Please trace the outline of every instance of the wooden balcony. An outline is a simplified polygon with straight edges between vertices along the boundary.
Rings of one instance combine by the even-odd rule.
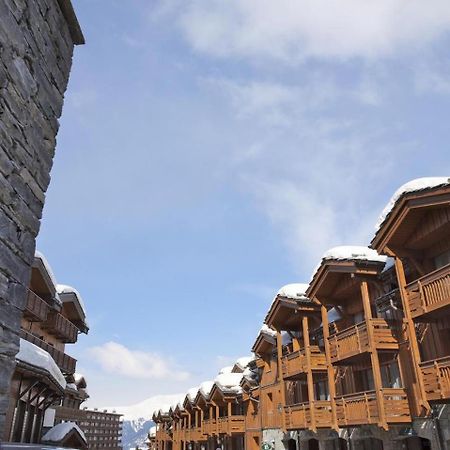
[[[450,309],[450,264],[447,265],[424,276],[406,286],[408,297],[408,302],[411,313],[413,319],[417,318],[421,318],[425,320],[428,318],[432,319],[438,317],[442,312],[442,308]]]
[[[46,320],[50,309],[48,304],[41,298],[36,294],[30,290],[28,290],[27,302],[25,308],[24,313],[24,317],[32,321],[37,322],[42,322]]]
[[[61,314],[59,313],[51,313],[48,317],[46,321],[42,324],[42,328],[47,330],[49,333],[54,335],[58,338],[64,343],[74,343],[77,341],[78,333],[78,328]]]
[[[344,395],[335,399],[338,426],[379,424],[382,420],[375,391],[369,391],[360,393]],[[406,423],[411,421],[407,397],[404,389],[391,389],[383,388],[382,390],[384,409],[384,413],[387,423]]]
[[[423,378],[425,391],[429,401],[442,401],[450,399],[450,356],[438,359],[421,363],[420,366]]]
[[[42,340],[30,333],[24,330],[21,330],[21,337],[34,344],[46,351],[51,355],[60,369],[63,373],[72,374],[75,372],[76,364],[76,359],[73,358],[62,352],[58,350],[53,346]]]
[[[312,429],[313,417],[314,416],[316,428],[329,428],[332,420],[331,401],[315,401],[313,405],[309,402],[287,406],[285,408],[285,425],[287,430]]]
[[[398,341],[388,323],[383,319],[374,318],[352,326],[344,330],[334,334],[329,337],[331,363],[334,363],[361,355],[363,353],[371,350],[371,345],[368,332],[368,326],[372,327],[374,342],[372,343],[373,349],[382,350],[394,350],[398,349]]]
[[[186,435],[186,441],[191,441],[196,442],[204,440],[206,438],[203,434],[201,427],[193,427],[195,428],[188,429]]]
[[[220,434],[225,434],[230,435],[238,433],[245,433],[245,416],[241,415],[233,415],[229,417],[223,417],[219,418],[218,425],[218,430]]]
[[[282,358],[282,370],[284,379],[294,378],[299,375],[308,371],[308,367],[306,355],[306,350],[302,348],[302,350],[291,353]],[[316,370],[326,370],[326,359],[325,355],[318,346],[311,346],[311,369]]]
[[[262,428],[264,429],[277,428],[281,428],[282,422],[282,413],[275,409],[266,411],[261,411],[261,416]]]
[[[211,436],[212,435],[216,435],[218,434],[217,423],[215,419],[208,419],[203,421],[203,434]]]

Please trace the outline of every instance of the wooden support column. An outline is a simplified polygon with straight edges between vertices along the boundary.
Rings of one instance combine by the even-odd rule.
[[[285,416],[286,396],[284,378],[283,380],[282,361],[282,336],[281,331],[277,331],[277,362],[278,378],[280,389],[281,399],[281,429],[286,433]],[[278,405],[274,405],[276,410],[278,411]]]
[[[231,425],[232,409],[232,405],[231,401],[228,401],[227,406],[228,415],[227,422],[227,434],[231,434]]]
[[[369,344],[375,391],[376,393],[379,421],[379,425],[385,429],[389,428],[388,427],[386,419],[386,411],[385,411],[380,364],[374,336],[374,330],[372,324],[372,316],[369,291],[367,281],[362,281],[360,285],[367,331]]]
[[[215,407],[216,425],[216,435],[219,436],[219,418],[220,414],[219,411],[219,407],[217,404]]]
[[[427,400],[422,374],[419,365],[421,361],[419,347],[415,330],[415,325],[412,318],[408,300],[408,294],[406,290],[406,278],[403,263],[400,258],[395,257],[395,266],[397,279],[407,328],[405,337],[409,340],[411,356],[409,363],[413,365],[415,378],[411,384],[414,392],[413,400],[415,404],[413,404],[415,411],[415,415],[419,416],[426,413],[430,413],[431,409]]]
[[[314,405],[315,405],[313,376],[311,360],[311,353],[309,331],[308,317],[306,315],[302,317],[302,327],[304,344],[305,354],[307,366],[307,378],[308,396],[310,409],[311,421],[311,427],[314,432],[316,432],[316,427],[315,410]]]
[[[335,401],[336,392],[335,379],[335,372],[334,368],[331,363],[330,349],[329,342],[329,327],[328,316],[326,306],[322,305],[321,308],[321,313],[323,332],[325,351],[327,366],[328,381],[329,389],[330,401],[332,412],[332,428],[337,431],[338,429],[336,408]]]

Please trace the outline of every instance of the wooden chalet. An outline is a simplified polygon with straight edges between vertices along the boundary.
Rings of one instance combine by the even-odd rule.
[[[450,180],[446,178],[428,178],[415,180],[406,184],[399,189],[383,213],[375,236],[370,245],[379,252],[395,258],[395,266],[412,355],[411,363],[412,367],[411,384],[418,403],[416,407],[422,415],[427,414],[430,405],[450,402],[450,396]]]
[[[265,322],[269,327],[277,331],[277,346],[278,368],[280,376],[284,382],[284,387],[281,391],[284,408],[283,412],[284,428],[288,430],[296,430],[303,429],[315,431],[319,428],[328,428],[332,422],[331,405],[329,398],[326,359],[323,342],[310,332],[320,327],[320,304],[311,302],[305,295],[308,285],[302,284],[293,284],[284,287],[278,293],[266,317]]]

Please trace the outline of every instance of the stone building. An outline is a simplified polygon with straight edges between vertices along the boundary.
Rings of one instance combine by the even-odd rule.
[[[35,249],[35,239],[38,233],[56,145],[56,139],[63,102],[71,68],[74,46],[85,42],[70,0],[26,0],[20,1],[0,0],[0,46],[1,50],[0,67],[0,435],[4,434],[6,415],[9,401],[10,383],[16,364],[15,356],[19,350],[20,325],[27,298],[27,291]]]

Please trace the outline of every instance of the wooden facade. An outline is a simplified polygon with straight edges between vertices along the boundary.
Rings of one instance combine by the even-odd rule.
[[[25,443],[40,443],[45,430],[44,425],[46,414],[51,409],[60,408],[61,416],[60,421],[74,421],[80,405],[87,397],[82,389],[78,391],[74,378],[76,360],[65,353],[65,344],[76,343],[79,333],[88,331],[84,313],[81,306],[72,304],[81,301],[68,294],[59,295],[57,285],[49,265],[43,256],[37,252],[33,265],[25,309],[21,324],[21,335],[20,352],[16,357],[17,363],[12,382],[9,405],[6,420],[5,434],[1,440]],[[77,315],[70,314],[75,307],[78,311]]]
[[[397,195],[392,202],[393,206],[378,229],[370,247],[339,247],[326,252],[308,285],[289,285],[280,290],[272,303],[252,349],[255,359],[248,364],[240,382],[241,392],[230,400],[215,383],[209,393],[199,391],[192,405],[187,401],[173,413],[155,417],[158,427],[154,444],[160,450],[175,446],[177,450],[194,449],[204,450],[231,449],[245,446],[245,450],[309,448],[332,448],[345,448],[353,440],[351,448],[397,448],[412,449],[445,448],[444,435],[450,439],[450,430],[443,429],[435,417],[436,406],[450,403],[450,184],[441,185]],[[234,414],[229,405],[242,405],[242,414]],[[239,441],[230,440],[235,434]]]

